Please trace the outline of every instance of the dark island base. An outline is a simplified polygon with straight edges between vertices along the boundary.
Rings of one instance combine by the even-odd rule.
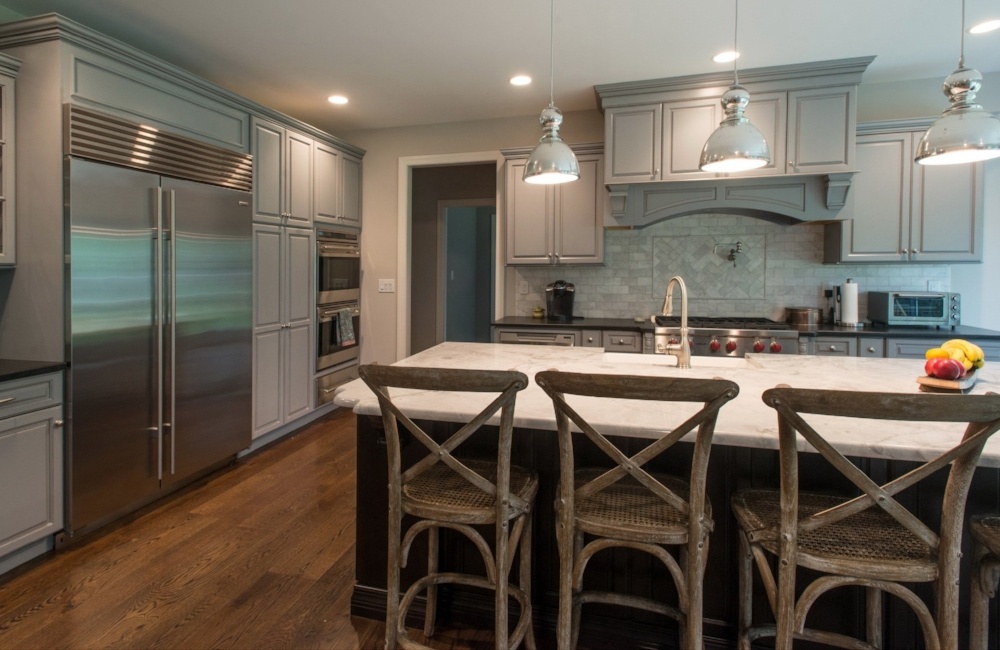
[[[709,469],[709,497],[714,507],[715,530],[712,534],[705,582],[704,629],[706,648],[733,648],[736,642],[738,587],[736,561],[738,549],[737,528],[729,507],[730,494],[745,487],[776,487],[778,474],[777,451],[715,445]],[[385,440],[380,417],[358,416],[356,584],[352,598],[352,614],[382,620],[385,612],[387,509]],[[535,507],[533,550],[533,621],[540,648],[554,646],[557,604],[558,554],[555,536],[553,502],[558,473],[558,453],[554,431],[516,430],[512,462],[538,471],[541,484]],[[677,627],[672,619],[635,610],[590,604],[583,609],[580,643],[589,647],[678,648]],[[594,557],[585,575],[586,587],[655,597],[667,602],[676,602],[676,593],[664,567],[646,554],[616,549]],[[810,613],[809,626],[864,636],[864,599],[860,589],[849,588],[824,596]],[[491,594],[485,592],[441,590],[438,619],[446,626],[449,619],[487,628],[493,627]],[[923,647],[916,618],[902,602],[887,596],[884,623],[884,648]],[[898,498],[930,525],[936,527],[947,470],[942,470],[915,490],[902,493]],[[966,514],[1000,512],[1000,469],[980,468],[975,475]],[[810,454],[799,462],[803,490],[854,494],[851,484]],[[441,532],[441,569],[482,573],[482,559],[467,540]],[[866,472],[882,484],[911,470],[915,462],[853,459]],[[401,572],[404,589],[426,570],[426,540],[420,535],[411,551],[409,566]],[[970,538],[966,535],[963,544],[960,639],[967,640]],[[677,474],[688,461],[693,446],[681,442],[680,453],[660,460],[651,468]],[[766,620],[770,614],[763,589],[758,583],[755,593],[755,621]],[[422,446],[404,437],[403,466],[422,457]],[[458,428],[451,423],[420,423],[442,441]],[[423,601],[418,597],[407,625],[422,628]],[[635,454],[649,443],[644,439],[622,439],[626,453]],[[1000,645],[1000,623],[990,627],[989,647]],[[991,601],[991,620],[1000,621],[1000,598]],[[933,589],[927,584],[918,586],[918,593],[931,603]],[[580,459],[598,458],[591,449],[578,449]]]

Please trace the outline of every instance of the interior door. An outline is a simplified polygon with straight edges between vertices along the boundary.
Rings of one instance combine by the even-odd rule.
[[[158,402],[155,280],[156,214],[158,177],[144,172],[74,159],[69,164],[70,322],[68,326],[70,367],[67,412],[70,435],[70,475],[69,528],[74,531],[98,522],[154,493],[159,488]]]

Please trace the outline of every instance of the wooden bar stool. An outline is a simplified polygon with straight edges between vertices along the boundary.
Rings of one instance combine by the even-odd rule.
[[[970,579],[971,584],[970,617],[970,641],[969,645],[972,650],[986,650],[988,644],[989,600],[996,595],[997,586],[1000,579],[1000,515],[980,515],[970,518],[969,529],[973,539],[974,550],[972,572]]]
[[[389,474],[388,571],[385,648],[426,648],[408,637],[405,627],[406,613],[420,591],[427,589],[424,635],[433,636],[438,584],[456,584],[493,590],[495,597],[495,648],[515,648],[524,640],[529,650],[535,650],[531,618],[531,513],[539,482],[535,473],[510,464],[515,397],[528,383],[526,375],[515,371],[494,371],[364,365],[358,373],[378,397],[386,434]],[[432,392],[466,393],[461,399],[470,400],[469,393],[498,394],[484,409],[441,445],[403,413],[398,402],[415,391],[425,401],[442,397]],[[441,527],[459,532],[470,540],[482,555],[487,576],[438,571],[438,537]],[[459,459],[453,454],[499,411],[497,454],[488,460]],[[406,566],[409,549],[417,534],[428,531],[428,573],[409,587],[400,601],[400,568]],[[416,440],[427,448],[428,454],[407,468],[402,468],[398,421]],[[508,597],[513,597],[520,604],[520,615],[512,633],[508,631]],[[508,583],[514,557],[520,546],[519,586]],[[494,525],[494,551],[483,536],[474,525]],[[403,515],[417,516],[418,520],[402,534]],[[389,388],[400,389],[390,396]]]
[[[558,431],[560,478],[556,504],[558,545],[560,550],[560,584],[557,640],[560,650],[577,645],[582,604],[595,602],[627,606],[664,614],[679,621],[682,648],[702,648],[702,593],[709,534],[715,524],[704,492],[712,436],[720,408],[739,393],[736,383],[718,379],[582,374],[546,370],[537,374],[535,380],[553,400]],[[699,403],[702,408],[673,428],[664,423],[664,435],[630,458],[578,413],[590,398]],[[677,607],[635,595],[583,590],[583,574],[590,559],[598,552],[617,546],[647,552],[665,564],[679,595]],[[694,453],[689,475],[681,478],[652,474],[642,466],[667,452],[676,442],[695,429]],[[612,469],[575,468],[571,422],[615,463]],[[607,412],[629,417],[624,408],[636,408],[635,402],[609,403],[599,405]],[[669,545],[679,546],[679,561],[663,547]]]
[[[793,639],[804,639],[847,648],[881,648],[882,592],[898,597],[916,613],[926,648],[958,648],[959,565],[965,506],[971,480],[985,441],[1000,428],[1000,395],[932,395],[801,389],[782,386],[764,392],[763,401],[777,411],[779,428],[780,490],[749,489],[736,492],[731,502],[740,530],[740,577],[739,648],[749,650],[751,642],[761,637],[776,636],[775,648],[791,649]],[[882,486],[876,483],[829,444],[813,426],[831,430],[844,422],[830,417],[909,421],[917,432],[921,422],[965,423],[964,434],[956,429],[956,447]],[[865,588],[867,643],[839,633],[806,628],[806,617],[817,598],[835,588],[852,585]],[[799,492],[798,434],[834,468],[858,488],[860,495],[853,498]],[[940,529],[933,531],[893,497],[951,463],[943,498]],[[752,625],[752,575],[754,560],[768,596],[776,624]],[[935,593],[934,612],[915,592],[902,583],[933,582]],[[800,566],[824,573],[806,586],[796,600],[796,569]],[[771,558],[777,558],[777,576],[773,574]]]

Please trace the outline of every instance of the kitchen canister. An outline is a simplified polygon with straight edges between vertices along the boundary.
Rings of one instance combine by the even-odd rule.
[[[847,327],[860,327],[858,315],[858,285],[853,279],[849,278],[840,286],[840,320],[839,325]]]

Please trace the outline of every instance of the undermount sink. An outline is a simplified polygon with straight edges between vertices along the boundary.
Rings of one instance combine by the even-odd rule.
[[[692,369],[705,368],[755,369],[763,367],[749,357],[724,357],[692,356],[691,361]],[[606,352],[603,356],[604,361],[616,363],[626,363],[652,365],[660,365],[670,367],[676,367],[677,363],[676,357],[669,355],[656,354],[612,353]]]

